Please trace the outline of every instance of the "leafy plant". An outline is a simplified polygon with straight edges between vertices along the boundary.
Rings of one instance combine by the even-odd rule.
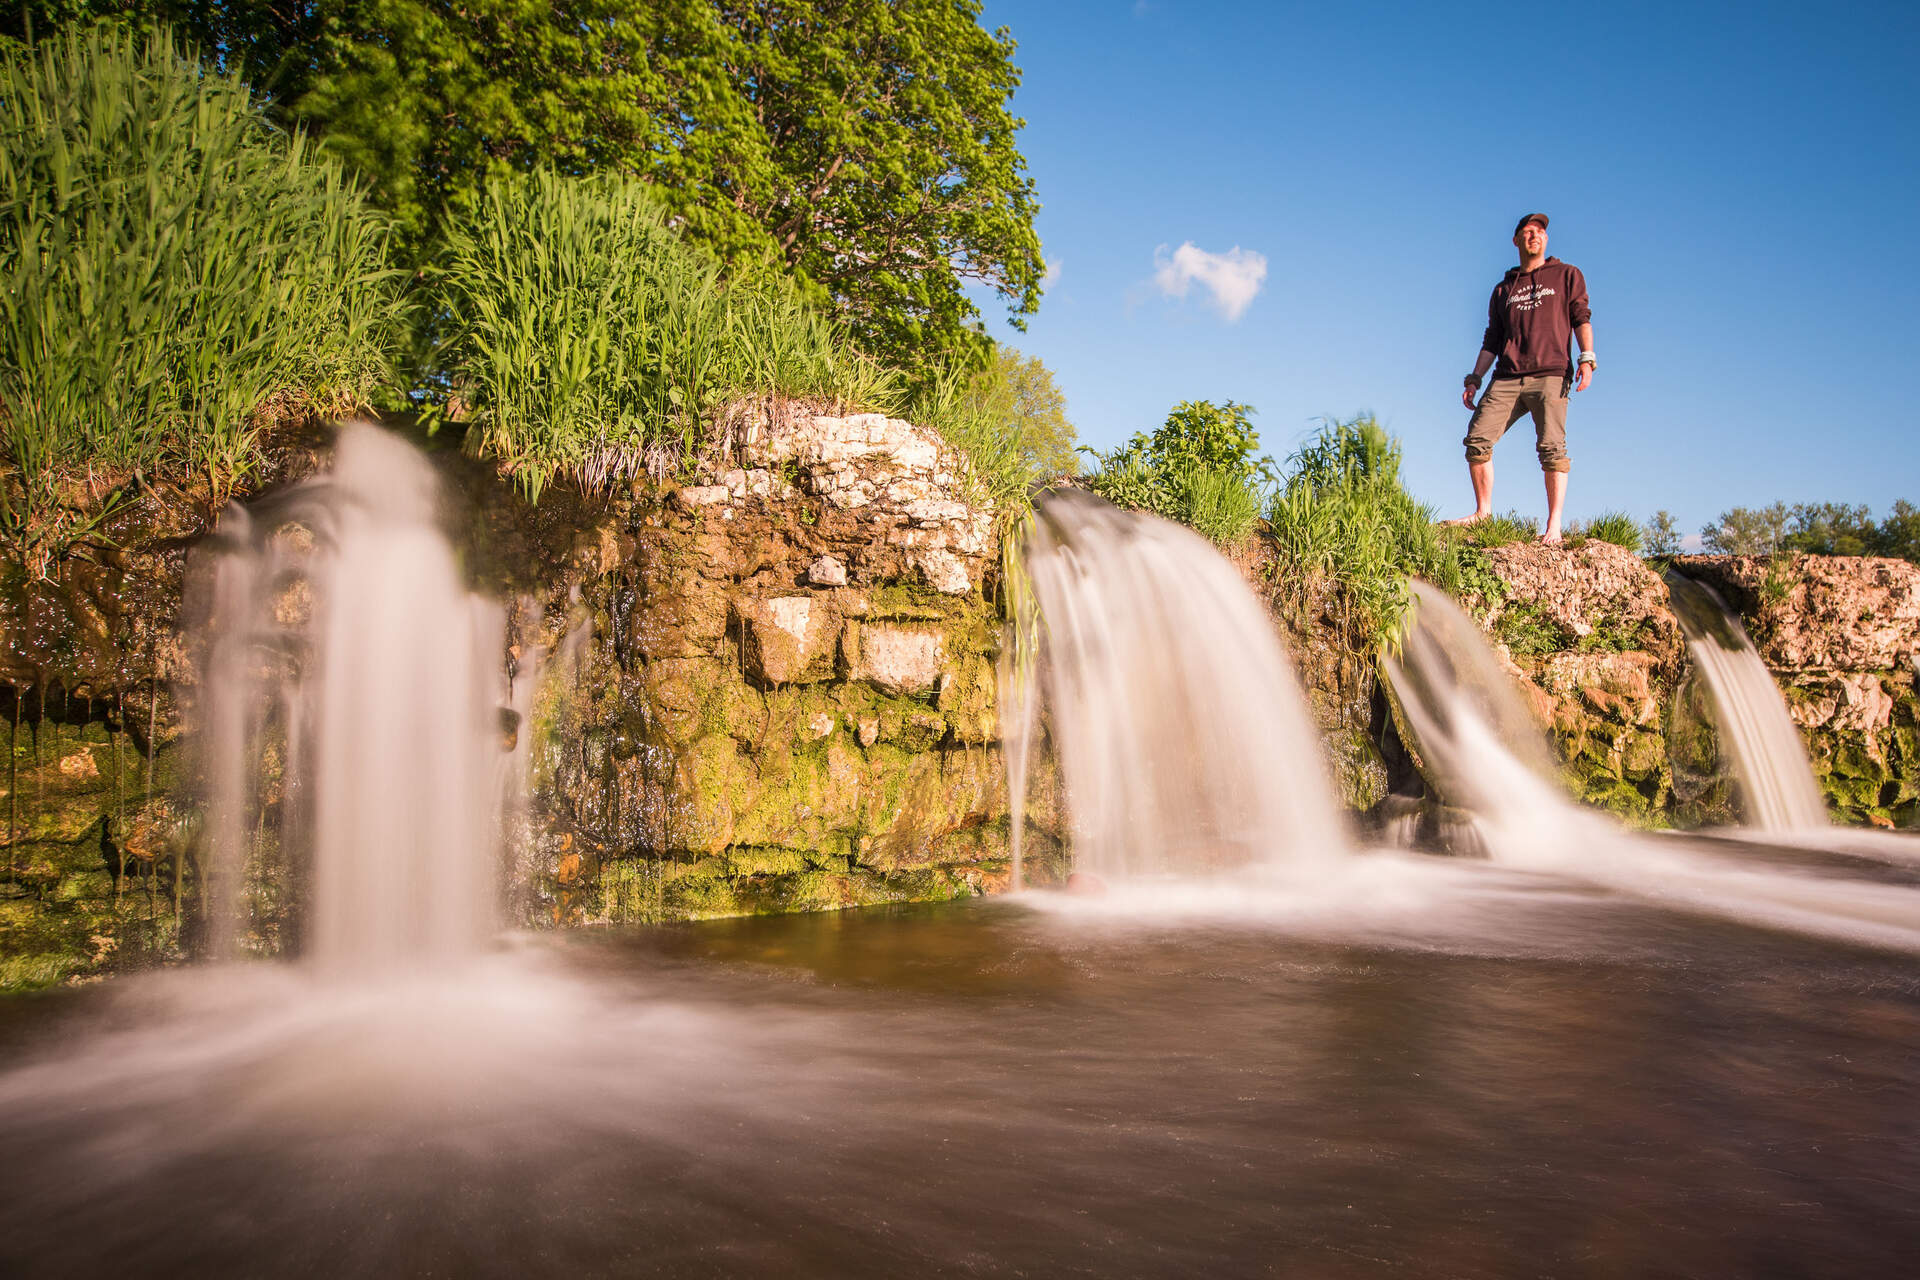
[[[1259,439],[1250,422],[1251,406],[1231,402],[1187,401],[1174,406],[1165,423],[1151,435],[1136,433],[1124,446],[1104,454],[1085,449],[1099,464],[1087,485],[1116,505],[1145,510],[1191,526],[1223,546],[1243,541],[1262,506],[1262,490],[1273,481],[1272,459],[1253,456]]]
[[[270,409],[338,411],[365,399],[384,378],[404,313],[396,274],[386,263],[387,223],[304,137],[276,134],[237,78],[209,73],[175,50],[168,32],[142,34],[103,24],[72,29],[0,54],[0,397],[7,474],[0,483],[0,530],[41,568],[145,474],[193,472],[217,501],[253,466]]]
[[[1456,535],[1471,545],[1483,548],[1491,548],[1536,540],[1539,535],[1539,526],[1536,518],[1514,511],[1494,515],[1469,525],[1460,527]]]

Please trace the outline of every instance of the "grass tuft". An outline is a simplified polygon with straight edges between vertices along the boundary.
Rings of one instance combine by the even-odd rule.
[[[1343,422],[1327,421],[1318,435],[1289,460],[1283,481],[1267,512],[1276,559],[1276,579],[1301,600],[1329,591],[1336,596],[1352,642],[1359,648],[1396,639],[1410,599],[1408,579],[1417,575],[1450,592],[1461,588],[1463,550],[1433,522],[1433,509],[1413,498],[1400,483],[1401,446],[1370,415]]]
[[[113,508],[140,478],[157,471],[204,477],[212,499],[221,499],[255,465],[266,408],[337,413],[365,400],[385,379],[405,310],[387,257],[388,224],[306,138],[275,132],[238,79],[205,70],[162,30],[145,35],[98,23],[0,52],[0,396],[5,472],[0,478],[0,530],[39,571]]]

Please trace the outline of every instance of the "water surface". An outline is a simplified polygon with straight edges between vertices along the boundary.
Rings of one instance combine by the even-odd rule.
[[[0,1009],[0,1270],[12,1275],[1020,1275],[1554,1276],[1909,1275],[1920,1240],[1920,958],[1679,912],[1550,875],[1369,854],[1345,880],[1316,888],[1151,886],[1133,895],[862,911],[517,942],[474,963],[400,982],[344,986],[288,967],[178,973]],[[1872,875],[1892,891],[1920,873],[1876,862]],[[1818,875],[1853,875],[1848,859],[1806,859]]]

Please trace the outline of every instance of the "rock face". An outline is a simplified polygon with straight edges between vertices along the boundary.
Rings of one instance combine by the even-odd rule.
[[[1899,559],[1803,556],[1772,557],[1683,557],[1675,562],[1679,571],[1714,588],[1741,617],[1762,659],[1783,688],[1791,714],[1806,736],[1813,766],[1831,808],[1844,820],[1907,827],[1920,826],[1920,701],[1915,692],[1916,660],[1920,658],[1920,568]]]
[[[1571,786],[1580,798],[1643,825],[1690,825],[1731,820],[1730,792],[1710,734],[1701,733],[1696,706],[1704,706],[1705,691],[1697,689],[1665,582],[1637,556],[1613,544],[1590,539],[1576,546],[1553,547],[1526,542],[1486,550],[1492,578],[1464,601],[1490,634],[1565,764]]]
[[[550,922],[661,919],[970,894],[1005,878],[1006,794],[993,702],[1000,625],[986,592],[997,573],[993,512],[969,498],[959,460],[930,431],[876,415],[833,416],[783,404],[753,404],[724,417],[721,444],[667,500],[644,494],[604,504],[573,537],[563,574],[544,576],[545,608],[521,615],[521,651],[574,652],[577,669],[553,674],[535,711],[536,791],[527,876],[530,914]],[[1034,801],[1042,820],[1031,847],[1050,849],[1049,790],[1043,780]]]

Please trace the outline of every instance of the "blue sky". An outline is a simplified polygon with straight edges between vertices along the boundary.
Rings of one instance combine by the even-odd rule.
[[[1774,501],[1920,502],[1920,415],[1913,411],[1920,177],[1920,5],[1310,5],[1118,0],[988,2],[983,19],[1019,40],[1021,144],[1044,207],[1037,222],[1055,278],[1027,334],[993,330],[1054,369],[1084,442],[1104,448],[1156,423],[1182,398],[1251,402],[1266,450],[1284,458],[1323,416],[1373,411],[1404,440],[1408,486],[1450,514],[1468,509],[1459,388],[1478,347],[1489,289],[1515,257],[1508,237],[1519,215],[1538,209],[1552,217],[1550,252],[1583,268],[1591,287],[1599,376],[1570,408],[1571,516],[1670,509],[1691,532],[1729,506]],[[1539,513],[1544,504],[1527,421],[1497,449],[1496,507]],[[1191,276],[1184,299],[1166,292],[1186,243],[1218,261],[1223,296]]]

